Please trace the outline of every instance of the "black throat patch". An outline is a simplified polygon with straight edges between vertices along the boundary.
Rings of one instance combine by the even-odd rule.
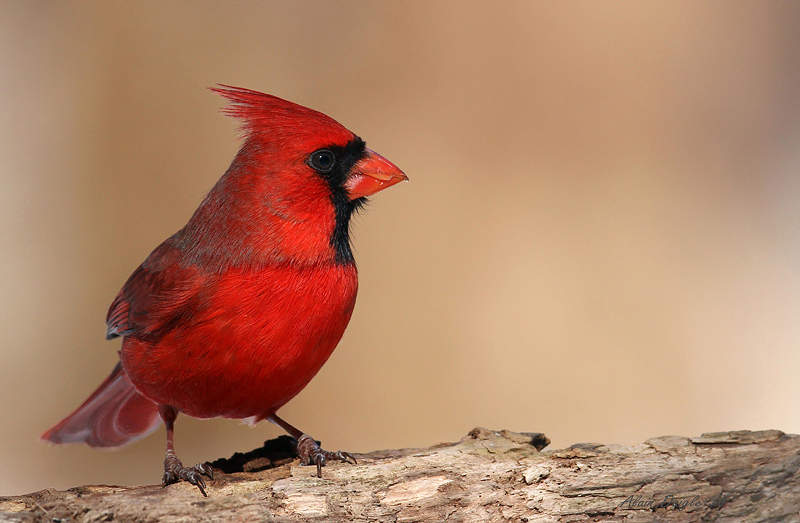
[[[367,198],[363,197],[351,201],[344,186],[348,176],[354,165],[366,155],[366,145],[364,141],[357,137],[344,146],[333,146],[326,148],[335,155],[335,165],[329,173],[318,173],[328,182],[331,192],[331,200],[335,210],[335,225],[330,240],[330,245],[334,248],[336,263],[343,265],[353,265],[354,261],[350,239],[351,216],[367,203]]]

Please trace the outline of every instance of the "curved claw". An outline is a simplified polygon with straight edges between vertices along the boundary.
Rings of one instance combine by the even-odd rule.
[[[213,470],[209,464],[205,463],[198,463],[192,468],[196,471],[207,476],[211,479],[214,480],[213,474]]]
[[[357,464],[357,460],[350,453],[342,451],[333,452],[327,451],[321,449],[322,454],[326,460],[335,460]]]
[[[326,464],[326,461],[322,453],[318,454],[314,457],[314,462],[316,463],[317,471],[317,477],[321,479],[321,467]]]
[[[198,487],[202,494],[207,498],[207,494],[205,490],[206,485],[201,475],[197,471],[192,468],[188,468],[186,469],[182,469],[179,474],[180,478]]]

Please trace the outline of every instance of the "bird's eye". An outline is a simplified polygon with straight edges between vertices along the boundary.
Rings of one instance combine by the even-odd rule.
[[[335,164],[335,155],[330,150],[322,149],[311,154],[308,159],[308,164],[314,169],[322,173],[327,173],[331,171]]]

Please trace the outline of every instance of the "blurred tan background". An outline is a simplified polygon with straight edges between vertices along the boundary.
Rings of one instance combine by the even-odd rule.
[[[355,227],[362,288],[353,321],[337,352],[305,391],[281,411],[283,417],[323,441],[327,448],[356,452],[455,441],[475,426],[546,432],[557,448],[584,441],[631,444],[659,435],[738,429],[800,430],[800,24],[799,4],[786,2],[666,3],[460,2],[1,2],[0,7],[0,385],[4,423],[0,435],[0,495],[89,483],[134,484],[160,481],[164,431],[117,452],[42,445],[37,435],[81,403],[114,366],[119,341],[104,341],[106,308],[130,273],[159,242],[182,226],[239,147],[234,122],[217,113],[224,101],[205,88],[221,82],[265,91],[323,111],[346,125],[407,172],[412,181],[377,195]],[[188,464],[245,451],[282,432],[268,423],[252,430],[234,421],[178,419],[177,452]]]

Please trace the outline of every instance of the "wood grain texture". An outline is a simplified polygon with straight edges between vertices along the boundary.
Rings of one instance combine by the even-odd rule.
[[[696,438],[669,436],[654,438],[634,447],[581,443],[562,450],[537,450],[548,443],[542,434],[475,429],[459,442],[422,449],[387,450],[358,455],[358,465],[335,463],[324,468],[322,479],[316,477],[314,467],[301,466],[289,456],[287,438],[269,441],[264,448],[213,463],[218,473],[208,486],[209,497],[204,499],[193,485],[121,487],[113,486],[86,486],[60,491],[50,489],[26,495],[0,498],[0,522],[216,522],[221,521],[430,522],[653,522],[800,522],[800,437],[774,430],[757,432],[745,431],[705,434]]]

